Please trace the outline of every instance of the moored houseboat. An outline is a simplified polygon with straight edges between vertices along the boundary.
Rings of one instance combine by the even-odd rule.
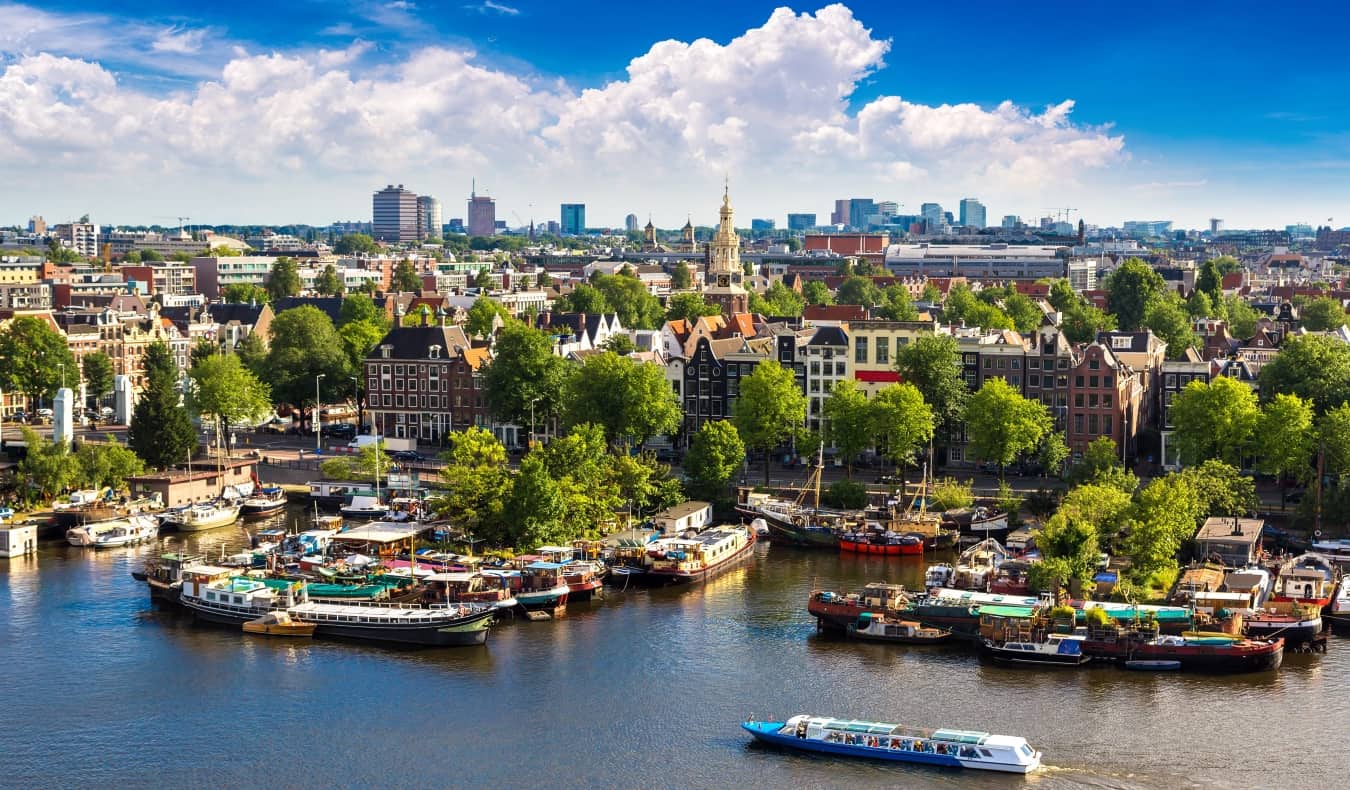
[[[1323,630],[1322,609],[1314,604],[1275,601],[1243,617],[1243,626],[1245,633],[1254,639],[1264,639],[1283,638],[1289,647],[1303,645],[1315,639]]]
[[[1040,767],[1041,753],[1030,748],[1024,738],[950,729],[927,730],[887,723],[837,719],[798,714],[784,721],[746,721],[741,726],[757,740],[781,747],[843,756],[1025,774]]]
[[[879,525],[870,525],[865,529],[848,531],[839,536],[840,552],[888,556],[909,556],[922,555],[924,551],[924,538],[918,535],[902,534],[883,528]]]
[[[1338,579],[1337,567],[1323,554],[1309,552],[1290,559],[1280,566],[1272,598],[1276,602],[1293,602],[1309,604],[1322,608],[1331,603]]]
[[[353,496],[373,496],[376,492],[367,485],[348,481],[316,481],[309,483],[309,498],[311,503],[320,509],[330,512],[337,512],[340,508],[348,503]]]
[[[176,529],[181,532],[203,531],[231,525],[238,520],[240,509],[239,503],[221,499],[195,504],[162,513],[160,517],[161,526]]]
[[[158,520],[150,516],[134,515],[107,521],[89,522],[69,529],[66,533],[67,542],[74,546],[101,548],[111,548],[137,544],[155,540],[159,530]]]
[[[259,519],[274,515],[285,509],[288,503],[287,495],[284,489],[279,486],[256,486],[254,492],[249,496],[244,498],[240,504],[240,516],[245,519]]]
[[[1176,661],[1182,670],[1219,673],[1233,673],[1266,671],[1280,667],[1285,644],[1283,639],[1254,640],[1222,635],[1188,637],[1176,635],[1161,635],[1154,631],[1108,627],[1089,629],[1089,637],[1083,644],[1084,651],[1098,660],[1126,662],[1133,661]]]
[[[951,637],[951,631],[923,626],[918,622],[907,620],[893,620],[881,615],[863,612],[857,620],[846,627],[847,636],[865,641],[885,642],[903,644],[938,644],[948,641]]]
[[[1006,560],[999,564],[989,584],[989,591],[994,594],[1017,595],[1028,595],[1030,591],[1029,571],[1033,564],[1030,560],[1018,560]]]
[[[68,502],[54,504],[52,519],[57,528],[69,530],[73,528],[155,512],[163,508],[163,502],[158,494],[143,498],[116,500],[111,489],[105,489],[101,491],[91,490],[78,491],[71,494]]]
[[[997,662],[1015,665],[1029,665],[1063,667],[1076,667],[1086,663],[1092,659],[1082,651],[1084,637],[1080,635],[1051,633],[1038,640],[1011,640],[1005,641],[985,640],[982,644],[984,652]]]
[[[903,585],[876,582],[867,584],[859,593],[842,594],[829,591],[812,591],[808,601],[808,612],[816,618],[818,627],[824,630],[843,631],[865,613],[899,618],[909,605],[909,598]]]
[[[659,542],[664,545],[659,554],[653,557],[648,577],[654,584],[680,584],[706,581],[731,567],[751,554],[756,541],[756,534],[747,527],[739,525],[727,525],[706,530],[689,539],[671,539]]]
[[[988,538],[973,545],[962,552],[955,566],[952,585],[961,589],[986,591],[997,568],[1004,562],[1010,559],[1011,555],[1003,545],[993,538]]]

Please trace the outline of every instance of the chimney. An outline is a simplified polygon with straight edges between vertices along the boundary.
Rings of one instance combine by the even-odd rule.
[[[1242,536],[1242,531],[1240,523],[1240,517],[1235,515],[1233,518],[1233,530],[1232,534],[1235,536]]]

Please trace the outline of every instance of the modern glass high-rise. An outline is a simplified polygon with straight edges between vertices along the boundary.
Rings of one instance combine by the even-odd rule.
[[[865,230],[867,226],[867,217],[879,213],[876,204],[872,199],[862,198],[851,198],[849,202],[849,212],[848,225],[854,229]]]
[[[636,231],[640,230],[639,219],[636,214],[630,213],[625,217],[625,229],[628,231]]]
[[[935,233],[943,223],[944,219],[941,205],[937,203],[922,203],[920,209],[920,214],[926,226],[925,231],[928,233]]]
[[[580,235],[584,233],[586,228],[585,213],[585,204],[561,204],[560,230],[563,235]]]
[[[418,226],[421,238],[440,238],[443,233],[443,219],[441,203],[437,198],[431,196],[424,195],[417,197],[417,208]]]
[[[812,213],[791,213],[787,215],[787,226],[789,231],[807,231],[816,228],[816,214]]]
[[[375,239],[393,242],[409,242],[419,240],[418,215],[418,196],[401,185],[391,185],[373,194],[373,211],[372,234]]]
[[[960,217],[960,224],[965,227],[983,229],[986,225],[986,208],[977,198],[965,198],[960,203],[959,211]]]

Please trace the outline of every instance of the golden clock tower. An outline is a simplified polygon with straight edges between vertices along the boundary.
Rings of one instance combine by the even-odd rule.
[[[743,273],[739,254],[740,240],[734,228],[733,213],[729,198],[729,188],[724,188],[724,198],[719,212],[720,218],[718,228],[708,246],[708,285],[704,292],[706,301],[712,304],[719,304],[726,315],[748,311],[748,294],[740,284]]]

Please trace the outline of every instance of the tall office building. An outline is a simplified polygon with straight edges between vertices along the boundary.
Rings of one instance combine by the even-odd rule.
[[[580,235],[585,233],[586,224],[585,217],[585,204],[561,204],[561,211],[560,230],[563,235]]]
[[[763,218],[752,218],[751,223],[751,231],[771,231],[775,229],[775,220]]]
[[[848,225],[850,214],[850,201],[846,199],[835,201],[835,207],[830,216],[830,224],[835,225]]]
[[[638,218],[636,214],[630,213],[625,217],[625,229],[628,231],[637,231],[641,229]]]
[[[816,215],[813,213],[791,213],[787,215],[787,226],[789,231],[806,231],[815,228],[816,224]]]
[[[960,217],[960,224],[965,227],[983,229],[986,225],[986,207],[976,198],[965,198],[960,203],[959,209]]]
[[[920,214],[926,226],[925,232],[931,234],[937,232],[944,220],[941,205],[937,203],[922,203],[920,210]]]
[[[1006,215],[1002,217],[1001,228],[1010,230],[1015,229],[1022,225],[1022,221],[1020,217],[1016,215]]]
[[[894,217],[898,215],[899,204],[894,201],[881,201],[876,203],[876,212],[882,216],[887,218]]]
[[[868,217],[878,214],[877,205],[872,199],[860,198],[849,199],[848,225],[856,229],[865,230],[868,226]]]
[[[418,196],[401,185],[396,186],[391,185],[373,194],[373,215],[372,232],[375,239],[393,242],[409,242],[419,240],[418,211]]]
[[[492,236],[497,234],[497,223],[495,211],[495,201],[490,197],[477,195],[475,183],[468,204],[467,229],[470,236]]]
[[[443,215],[440,201],[435,197],[423,195],[417,197],[418,226],[421,238],[442,238]]]
[[[1210,234],[1213,235],[1218,235],[1224,228],[1224,222],[1222,218],[1210,218],[1209,222]]]

